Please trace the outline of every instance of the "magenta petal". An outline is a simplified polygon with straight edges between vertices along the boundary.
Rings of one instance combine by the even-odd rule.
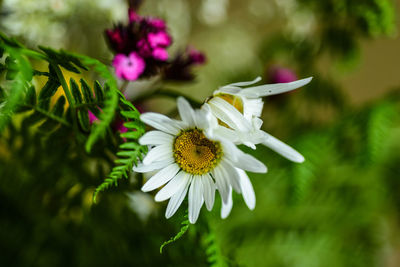
[[[89,116],[89,123],[91,124],[95,121],[99,119],[89,110],[88,112]]]
[[[129,22],[135,22],[140,20],[141,18],[135,11],[134,9],[130,8],[129,7],[128,12]]]
[[[162,61],[166,61],[168,58],[168,53],[166,49],[162,48],[155,48],[152,53],[152,56],[156,59]]]
[[[271,82],[276,83],[285,83],[292,82],[298,79],[296,73],[292,70],[288,68],[278,67],[275,66],[270,69],[270,76]]]
[[[159,32],[157,33],[149,33],[147,37],[149,42],[150,46],[154,48],[161,46],[162,47],[166,47],[170,45],[171,43],[171,37],[165,32]]]
[[[189,49],[189,61],[194,64],[196,65],[200,65],[205,63],[206,62],[206,58],[204,54],[196,49],[191,47]]]
[[[143,72],[145,68],[145,61],[134,52],[131,52],[128,57],[122,54],[119,54],[115,56],[113,61],[112,64],[114,66],[117,77],[122,78],[120,79],[130,80],[132,81],[138,79],[138,78]]]
[[[116,54],[112,62],[112,65],[115,67],[119,66],[125,63],[129,60],[127,56],[123,54]]]
[[[147,20],[150,25],[157,30],[161,30],[162,31],[166,29],[166,24],[164,20],[157,18],[148,18]]]

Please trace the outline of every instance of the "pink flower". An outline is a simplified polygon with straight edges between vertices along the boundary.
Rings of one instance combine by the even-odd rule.
[[[116,28],[114,29],[107,29],[105,32],[108,39],[109,43],[114,50],[119,51],[123,50],[126,44],[126,40],[123,37],[122,29],[120,28]]]
[[[166,47],[170,45],[171,43],[171,38],[166,32],[162,31],[161,31],[157,33],[149,33],[147,37],[149,43],[152,48],[161,47]]]
[[[130,23],[133,22],[137,22],[141,20],[141,17],[136,13],[134,9],[130,8],[129,7],[128,12],[129,21]]]
[[[286,83],[295,81],[298,79],[296,73],[292,70],[288,68],[285,68],[277,66],[274,66],[269,69],[269,77],[271,82],[274,83]]]
[[[143,72],[145,68],[145,61],[139,56],[134,52],[132,52],[127,56],[123,54],[117,54],[114,58],[112,64],[114,66],[116,73],[117,77],[123,79],[132,81],[138,79],[138,78]]]
[[[164,20],[157,18],[147,18],[147,21],[151,27],[155,28],[157,30],[161,31],[165,31],[166,29],[166,24]]]
[[[166,61],[168,58],[168,53],[166,49],[162,48],[155,48],[152,53],[153,58],[161,61]]]
[[[126,122],[121,119],[116,119],[118,120],[115,120],[113,127],[114,131],[117,131],[121,133],[124,133],[128,131],[128,128],[123,125]]]
[[[142,39],[137,43],[137,47],[140,55],[144,57],[150,57],[152,54],[152,49],[149,44],[147,40],[146,39]]]
[[[90,110],[88,111],[89,117],[89,123],[92,124],[93,124],[93,122],[98,120],[98,119]]]
[[[188,58],[189,56],[189,62],[193,64],[194,65],[200,65],[205,63],[206,61],[206,57],[203,53],[192,47],[189,47],[189,53]]]

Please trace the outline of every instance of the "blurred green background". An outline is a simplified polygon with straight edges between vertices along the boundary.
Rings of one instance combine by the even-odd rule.
[[[207,54],[207,64],[196,69],[196,80],[191,84],[170,83],[168,87],[202,101],[220,85],[262,77],[264,82],[274,82],[273,71],[277,67],[289,70],[300,78],[314,76],[310,84],[294,92],[265,99],[263,129],[298,149],[307,158],[303,164],[292,163],[261,146],[254,151],[243,148],[263,161],[269,168],[268,174],[250,174],[257,198],[256,210],[249,211],[240,196],[235,195],[232,213],[225,221],[219,218],[220,200],[210,213],[203,209],[198,223],[189,227],[189,231],[179,240],[165,247],[163,254],[158,253],[160,245],[179,231],[184,212],[184,207],[170,220],[164,219],[165,203],[154,203],[151,195],[138,192],[136,176],[121,182],[119,187],[103,193],[98,204],[93,204],[91,199],[94,188],[102,181],[112,166],[108,157],[92,158],[61,134],[44,141],[39,133],[20,127],[10,127],[0,138],[0,266],[292,266],[296,267],[331,266],[400,266],[400,49],[398,11],[400,1],[380,0],[269,0],[200,0],[146,0],[138,13],[165,18],[174,39],[171,54],[192,45]],[[104,29],[112,27],[115,22],[127,20],[125,1],[2,0],[0,4],[0,30],[16,37],[33,49],[41,44],[89,55],[108,64],[112,58],[103,36]],[[169,113],[175,109],[173,99],[157,99],[145,102],[144,109]],[[132,83],[128,91],[133,98],[138,92],[138,83]]]

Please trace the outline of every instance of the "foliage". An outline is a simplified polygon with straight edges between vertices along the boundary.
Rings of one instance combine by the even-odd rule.
[[[149,193],[129,200],[124,192],[140,193],[143,177],[132,175],[131,169],[148,150],[137,141],[145,131],[138,109],[120,92],[117,82],[99,54],[102,61],[78,54],[44,47],[35,50],[29,49],[14,39],[0,34],[0,203],[0,260],[3,266],[298,266],[386,266],[390,263],[397,264],[396,254],[398,250],[400,199],[399,195],[400,135],[400,89],[392,88],[391,93],[358,106],[353,105],[336,75],[335,66],[352,66],[363,55],[359,43],[383,36],[392,36],[394,30],[394,4],[391,0],[335,1],[296,0],[298,10],[307,10],[313,17],[317,26],[299,40],[282,30],[275,35],[252,36],[254,43],[263,38],[255,57],[264,68],[272,63],[285,61],[301,76],[314,76],[312,83],[295,93],[269,97],[265,104],[264,130],[280,136],[304,155],[307,160],[302,164],[290,163],[262,146],[256,150],[242,149],[260,159],[270,168],[266,175],[249,173],[257,198],[255,211],[249,211],[240,196],[234,194],[234,206],[230,217],[222,221],[219,213],[221,200],[217,197],[214,209],[209,213],[202,210],[197,224],[190,227],[182,209],[171,219],[165,220],[163,203],[155,203]],[[212,75],[227,81],[249,80],[261,73],[255,62],[251,67],[243,63],[243,73],[229,69],[224,73],[217,73],[212,66],[198,77],[199,87],[213,88]],[[193,25],[202,31],[192,40],[203,39],[212,40],[211,34],[219,35],[222,31],[230,33],[239,44],[244,40],[237,23],[234,31],[225,24],[219,28],[215,26],[197,26],[194,18]],[[158,81],[151,83],[148,90],[135,99],[143,102],[160,96],[176,97],[181,84],[169,84],[170,90],[160,89]],[[112,123],[120,118],[129,131],[117,134]],[[230,8],[240,7],[241,15],[254,8],[231,2]],[[201,93],[208,94],[203,92],[185,91],[182,95],[189,95],[193,104]],[[246,55],[230,53],[230,47],[224,48],[235,63]],[[214,62],[223,65],[222,57],[210,57],[210,65]],[[160,102],[167,112],[176,113],[166,102]],[[321,73],[321,63],[328,58],[327,70]],[[100,120],[89,122],[89,110]],[[261,19],[254,15],[248,23]],[[144,216],[139,208],[149,211]],[[177,16],[178,22],[186,16]]]
[[[97,187],[93,195],[93,201],[96,202],[96,198],[98,193],[105,190],[113,185],[116,186],[119,180],[123,177],[128,178],[130,171],[135,163],[136,164],[139,159],[142,159],[142,155],[147,152],[147,147],[138,144],[136,141],[140,136],[144,134],[144,126],[139,118],[140,114],[136,108],[120,93],[120,102],[121,116],[126,120],[131,120],[127,122],[123,124],[129,131],[120,134],[121,138],[125,139],[126,141],[119,145],[119,152],[116,154],[119,158],[114,162],[119,165],[113,167],[111,172],[102,184]]]
[[[184,219],[181,223],[181,228],[177,234],[169,239],[170,240],[165,241],[160,247],[160,254],[162,254],[163,250],[163,249],[165,246],[174,242],[181,238],[186,232],[188,230],[190,223],[189,223],[187,211],[186,212],[186,216],[185,214]]]

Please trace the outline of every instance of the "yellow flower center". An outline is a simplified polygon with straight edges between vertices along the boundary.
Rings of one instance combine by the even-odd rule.
[[[219,97],[226,101],[234,107],[240,112],[243,113],[243,103],[240,97],[234,96],[235,95],[225,94],[221,93],[221,94],[216,95],[216,97]]]
[[[198,129],[193,129],[189,130],[183,131],[176,137],[173,147],[173,154],[176,162],[182,169],[188,173],[193,174],[199,175],[204,174],[210,171],[215,167],[222,155],[221,147],[219,143],[208,139],[206,137],[202,131]]]
[[[207,100],[207,101],[211,100],[214,97],[218,97],[224,100],[230,104],[235,108],[241,113],[243,114],[243,103],[240,97],[235,96],[233,95],[221,93],[220,93]],[[220,125],[231,129],[227,124],[222,121],[218,119],[219,126]]]

